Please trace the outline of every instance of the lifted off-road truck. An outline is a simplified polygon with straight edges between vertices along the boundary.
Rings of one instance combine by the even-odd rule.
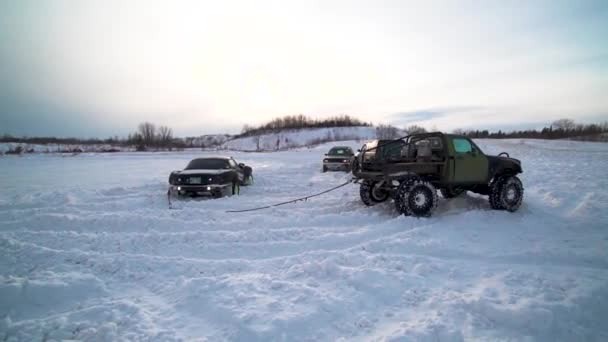
[[[370,206],[393,198],[397,211],[407,216],[430,216],[438,202],[437,188],[444,198],[451,198],[467,191],[489,196],[490,207],[499,210],[517,211],[522,202],[524,189],[520,180],[516,175],[522,172],[521,163],[504,152],[496,156],[486,156],[477,145],[467,137],[437,132],[417,134],[394,140],[377,140],[369,142],[362,147],[353,163],[353,174],[360,184],[360,196],[364,204]]]

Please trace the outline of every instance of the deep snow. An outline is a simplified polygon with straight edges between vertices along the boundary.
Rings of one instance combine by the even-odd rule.
[[[349,178],[345,173],[320,173],[322,155],[330,146],[274,153],[228,153],[254,167],[255,185],[242,189],[239,197],[178,203],[179,210],[168,210],[165,193],[168,174],[202,153],[144,153],[6,156],[0,159],[0,339],[14,341],[77,339],[82,340],[169,340],[310,341],[343,340],[432,341],[489,340],[608,341],[608,195],[608,144],[525,140],[483,141],[478,142],[486,153],[506,151],[524,162],[525,201],[516,214],[491,210],[485,197],[470,194],[448,201],[442,200],[433,218],[419,219],[398,216],[390,203],[371,208],[363,207],[354,184],[309,201],[256,212],[226,215],[225,210],[241,209],[283,201],[332,187]]]

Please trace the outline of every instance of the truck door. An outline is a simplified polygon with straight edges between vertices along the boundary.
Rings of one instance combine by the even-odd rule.
[[[488,170],[488,160],[478,147],[467,138],[461,137],[453,137],[452,141],[454,153],[454,173],[453,182],[458,183],[482,183],[487,180]]]

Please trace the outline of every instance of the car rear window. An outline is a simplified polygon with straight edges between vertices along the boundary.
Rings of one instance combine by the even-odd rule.
[[[216,158],[209,158],[205,159],[194,159],[187,165],[186,170],[195,169],[229,169],[230,167],[228,160],[224,159]]]
[[[336,147],[331,149],[330,150],[328,154],[331,155],[352,155],[353,153],[351,149],[349,148],[340,148]]]

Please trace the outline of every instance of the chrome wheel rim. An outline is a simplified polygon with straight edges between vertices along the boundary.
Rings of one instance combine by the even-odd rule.
[[[414,199],[414,203],[417,207],[421,207],[425,205],[426,204],[428,200],[426,195],[422,192],[419,192],[415,194]]]

